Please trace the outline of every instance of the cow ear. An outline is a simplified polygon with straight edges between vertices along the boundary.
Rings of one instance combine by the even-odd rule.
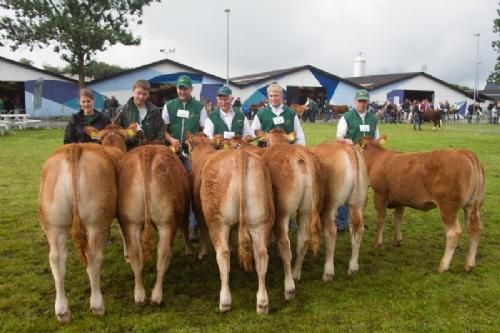
[[[388,135],[384,134],[378,139],[378,143],[383,146],[384,145],[386,144],[387,140],[387,136]]]
[[[137,123],[133,123],[129,125],[126,130],[126,135],[131,138],[136,136],[138,129],[138,125]]]
[[[85,126],[84,129],[85,133],[91,138],[95,140],[100,139],[98,136],[99,132],[95,127],[91,126]]]

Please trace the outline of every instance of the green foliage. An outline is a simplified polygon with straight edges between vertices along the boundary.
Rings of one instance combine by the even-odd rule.
[[[85,70],[86,76],[91,77],[98,79],[120,73],[124,71],[128,70],[128,68],[124,68],[117,65],[111,65],[103,62],[99,62],[92,60],[85,65]],[[45,70],[60,74],[77,74],[72,66],[68,65],[62,68],[54,66],[48,64],[44,64],[43,67]]]
[[[454,86],[459,89],[466,91],[468,91],[473,90],[467,86],[459,84],[451,84]]]
[[[24,65],[29,65],[33,66],[34,62],[32,60],[22,57],[24,58],[19,59],[19,63],[26,64]]]
[[[31,51],[36,47],[43,48],[52,47],[53,51],[60,54],[62,60],[69,64],[72,73],[79,73],[80,86],[84,86],[85,66],[97,52],[102,52],[114,44],[135,45],[140,44],[140,39],[134,36],[129,23],[142,24],[140,18],[143,13],[143,7],[162,0],[109,1],[105,0],[85,0],[81,1],[67,0],[56,1],[48,0],[0,0],[0,8],[7,10],[8,14],[0,18],[0,41],[8,42],[12,51],[26,45]]]
[[[184,256],[180,236],[175,240],[173,257],[164,282],[164,303],[159,306],[150,305],[138,306],[133,303],[133,275],[129,266],[124,261],[117,221],[113,223],[111,242],[105,250],[101,282],[107,313],[103,318],[94,317],[89,310],[90,289],[85,269],[79,264],[73,245],[68,241],[69,251],[65,283],[73,318],[70,324],[63,326],[58,323],[54,314],[55,289],[48,259],[48,246],[37,219],[39,175],[42,164],[62,142],[63,131],[46,129],[18,131],[14,134],[0,136],[0,240],[0,332],[9,332],[327,332],[498,332],[500,300],[500,249],[497,242],[500,237],[500,157],[498,153],[499,134],[486,134],[459,128],[433,132],[424,125],[424,131],[414,132],[409,124],[380,126],[380,132],[388,134],[387,148],[407,152],[453,147],[470,149],[476,153],[486,170],[486,202],[480,214],[486,226],[480,242],[476,269],[467,275],[462,270],[469,242],[467,233],[462,221],[463,232],[449,272],[438,275],[437,267],[444,250],[444,233],[437,210],[423,212],[407,209],[402,229],[403,241],[401,248],[391,245],[393,229],[389,210],[385,228],[385,242],[381,249],[374,249],[375,229],[375,214],[371,195],[366,209],[365,220],[369,228],[364,234],[360,255],[360,271],[351,277],[346,273],[351,251],[349,233],[338,234],[335,255],[335,277],[333,282],[324,283],[320,280],[323,269],[324,249],[316,258],[309,253],[305,258],[301,281],[297,285],[297,297],[288,303],[283,300],[283,269],[276,247],[271,244],[268,273],[266,279],[270,303],[270,315],[258,316],[255,312],[257,278],[255,273],[246,273],[239,267],[237,257],[232,255],[230,281],[234,310],[221,316],[217,311],[220,284],[217,264],[213,250],[203,262],[192,256]],[[335,138],[335,126],[331,124],[304,124],[308,145],[314,145]],[[155,262],[147,262],[143,272],[145,287],[149,296],[155,280]],[[491,124],[491,130],[500,131],[499,127]]]
[[[500,55],[497,58],[497,62],[494,70],[490,75],[487,80],[487,82],[492,82],[498,84],[500,84]],[[497,9],[497,13],[499,17],[497,17],[494,21],[493,28],[493,32],[498,33],[496,34],[500,35],[500,9]],[[494,50],[495,50],[500,54],[500,40],[497,40],[492,42],[492,46]],[[499,5],[500,7],[500,3],[499,1]]]
[[[67,73],[64,68],[59,68],[59,67],[47,64],[43,64],[42,66],[44,70],[54,73],[58,74],[62,74]]]

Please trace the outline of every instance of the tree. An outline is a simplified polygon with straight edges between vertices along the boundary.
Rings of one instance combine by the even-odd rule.
[[[33,61],[23,57],[24,58],[19,59],[19,63],[21,63],[27,65],[33,66],[34,62]]]
[[[98,79],[120,73],[124,71],[128,70],[128,68],[124,68],[116,65],[111,65],[103,62],[99,62],[92,60],[85,65],[85,73],[87,77],[93,77],[94,79]],[[68,65],[62,68],[54,66],[47,64],[43,64],[43,69],[54,73],[61,74],[79,74],[74,72],[72,66]]]
[[[487,82],[492,82],[498,84],[500,84],[500,54],[497,58],[497,63],[496,63],[494,71],[490,74],[487,80]],[[499,17],[498,17],[494,20],[493,31],[499,35],[500,35],[500,9],[497,9],[497,13]],[[497,51],[497,53],[500,53],[500,40],[492,41],[492,45],[493,49]],[[500,7],[500,2],[499,5]]]
[[[85,67],[96,53],[104,51],[109,47],[116,44],[131,45],[140,45],[140,38],[134,36],[129,27],[131,21],[140,25],[144,7],[162,0],[116,0],[112,1],[104,0],[33,0],[29,1],[21,0],[0,0],[0,8],[8,10],[7,14],[0,18],[0,46],[4,46],[1,41],[7,42],[13,51],[22,46],[27,46],[31,51],[36,47],[43,48],[52,47],[54,52],[59,53],[62,60],[70,65],[71,71],[78,74],[80,87],[84,87]]]

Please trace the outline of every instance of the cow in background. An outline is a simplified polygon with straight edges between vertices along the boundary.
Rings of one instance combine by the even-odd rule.
[[[484,170],[476,156],[470,151],[463,149],[449,149],[418,153],[404,153],[387,150],[382,147],[379,140],[364,138],[361,142],[368,169],[370,184],[374,192],[374,201],[377,214],[377,234],[375,244],[380,247],[383,237],[383,226],[387,208],[394,208],[394,223],[395,227],[394,244],[399,246],[401,241],[401,225],[405,206],[419,210],[426,211],[438,207],[441,220],[444,227],[446,236],[446,245],[444,255],[440,263],[439,272],[443,272],[449,269],[450,263],[461,233],[461,229],[458,218],[458,210],[463,209],[470,240],[469,252],[464,265],[465,271],[470,271],[475,265],[475,258],[483,225],[479,214],[484,200],[485,190],[485,179]]]
[[[158,232],[159,236],[157,252],[157,273],[156,282],[151,294],[151,302],[155,304],[161,304],[163,293],[163,279],[172,255],[172,247],[178,226],[183,230],[186,247],[186,251],[190,251],[190,244],[187,236],[190,196],[188,176],[180,160],[172,150],[162,145],[145,145],[128,152],[122,159],[122,164],[119,176],[119,202],[118,217],[125,240],[127,256],[134,274],[135,281],[134,298],[136,303],[143,304],[146,299],[142,276],[143,261],[150,258],[152,231],[153,225]]]
[[[195,213],[199,216],[198,222],[206,224],[211,239],[216,251],[216,257],[220,272],[221,286],[219,306],[220,313],[231,310],[231,296],[229,286],[230,254],[229,247],[230,228],[239,224],[239,260],[245,271],[252,270],[252,256],[255,261],[255,268],[257,272],[259,283],[256,309],[257,313],[268,313],[269,307],[269,302],[265,284],[268,262],[267,246],[274,221],[274,208],[269,173],[260,158],[241,149],[216,151],[206,136],[202,134],[192,135],[188,133],[186,140],[189,146],[193,169],[193,185]],[[205,238],[202,233],[201,241]]]
[[[433,131],[437,128],[441,129],[442,121],[442,113],[439,111],[434,110],[431,110],[423,112],[420,113],[423,122],[429,122],[429,121],[433,123]]]
[[[321,215],[321,219],[325,237],[326,255],[324,268],[323,281],[331,281],[334,274],[334,253],[337,230],[335,220],[338,207],[344,204],[350,207],[350,221],[349,228],[351,237],[352,251],[351,259],[349,263],[348,274],[358,271],[359,267],[358,259],[362,236],[364,231],[363,214],[366,204],[369,180],[364,159],[358,147],[340,143],[323,143],[309,149],[316,155],[323,165],[326,180],[323,184],[325,196],[324,205]]]
[[[134,136],[137,127],[134,123],[127,131],[116,125],[109,125],[99,132],[93,127],[84,128],[90,137],[101,140],[102,145],[91,143],[66,145],[56,150],[47,160],[42,167],[39,197],[39,220],[50,246],[49,258],[56,289],[55,314],[62,324],[71,321],[71,314],[64,288],[65,266],[67,255],[66,241],[71,231],[75,246],[82,262],[86,267],[91,289],[90,306],[94,315],[104,315],[105,308],[100,287],[100,272],[103,256],[103,250],[108,238],[112,221],[116,214],[118,189],[117,191],[117,181],[120,157],[126,152],[125,140],[129,134]]]

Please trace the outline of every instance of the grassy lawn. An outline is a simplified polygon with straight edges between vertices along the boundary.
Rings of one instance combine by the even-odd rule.
[[[375,215],[371,195],[365,217],[370,229],[365,232],[360,255],[360,271],[352,276],[346,275],[350,256],[350,242],[348,233],[340,233],[337,240],[334,281],[322,283],[323,250],[318,257],[307,254],[295,299],[289,302],[283,300],[283,274],[276,248],[271,247],[267,283],[271,310],[268,316],[258,316],[255,312],[257,284],[256,274],[243,272],[234,256],[231,262],[232,311],[223,315],[218,313],[219,275],[213,251],[203,262],[183,255],[180,238],[176,239],[174,256],[164,282],[164,303],[160,306],[136,306],[133,300],[133,275],[129,266],[124,262],[117,223],[113,225],[111,241],[105,251],[102,275],[102,286],[107,314],[101,318],[92,316],[89,307],[90,288],[85,270],[79,263],[71,244],[67,262],[66,289],[73,317],[71,324],[60,326],[54,315],[55,290],[48,260],[48,245],[37,220],[39,175],[43,162],[62,141],[63,131],[46,129],[18,131],[14,134],[0,136],[0,332],[165,332],[333,332],[498,332],[500,328],[500,168],[500,127],[496,134],[450,129],[433,133],[427,125],[422,132],[414,132],[409,125],[380,125],[381,133],[388,133],[387,148],[402,151],[418,151],[449,147],[468,148],[476,153],[486,170],[487,182],[486,202],[481,212],[485,227],[479,248],[476,268],[466,275],[462,270],[469,242],[465,228],[449,272],[440,275],[436,272],[444,249],[444,233],[436,210],[425,213],[407,209],[403,226],[402,247],[392,247],[392,222],[386,221],[384,245],[378,250],[372,246],[375,236]],[[305,124],[308,145],[313,145],[335,137],[335,126],[330,124]],[[149,297],[155,278],[155,263],[150,261],[144,268],[145,285]]]

